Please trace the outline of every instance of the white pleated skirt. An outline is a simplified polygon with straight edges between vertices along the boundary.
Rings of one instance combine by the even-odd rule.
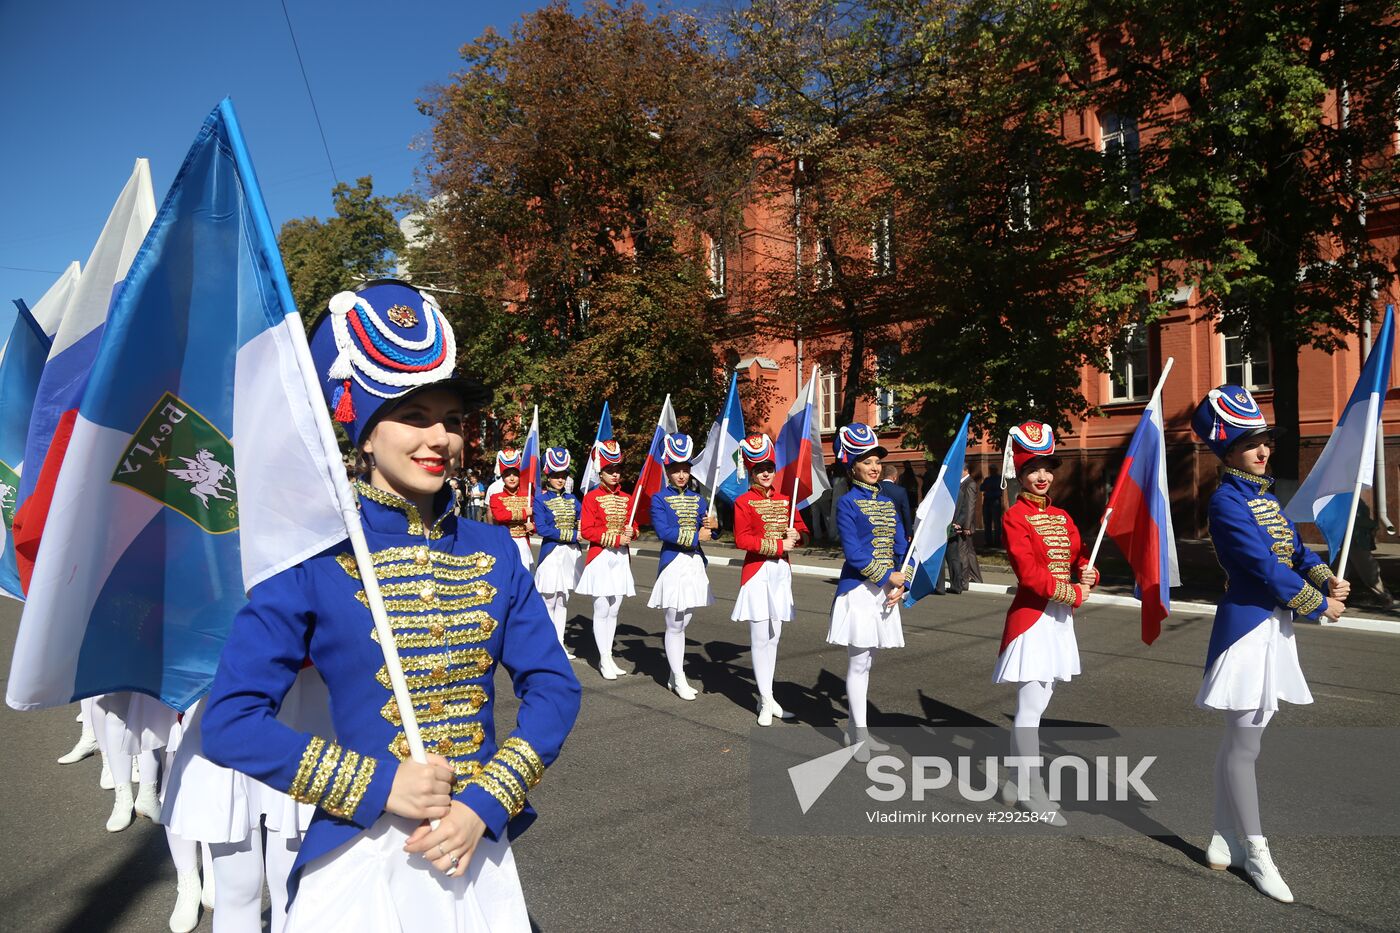
[[[161,822],[182,838],[209,843],[236,843],[244,840],[264,822],[269,831],[286,838],[299,840],[314,816],[315,806],[298,803],[286,794],[240,772],[214,764],[202,754],[202,701],[186,713],[183,735],[161,789]],[[335,735],[329,718],[328,693],[320,677],[312,669],[302,669],[284,699],[277,719],[297,730],[326,737]]]
[[[542,594],[569,593],[577,588],[584,566],[584,551],[576,544],[560,544],[555,546],[545,558],[541,560],[535,574],[536,589]]]
[[[1278,607],[1274,612],[1222,653],[1206,673],[1196,699],[1197,707],[1221,710],[1256,710],[1277,711],[1280,700],[1300,705],[1313,703],[1313,699],[1300,665],[1292,622],[1293,611]]]
[[[531,569],[534,565],[534,561],[530,543],[527,537],[512,538],[519,551],[522,563],[527,570]]]
[[[587,563],[580,577],[576,592],[581,595],[597,597],[630,597],[636,595],[627,548],[605,548],[593,560]]]
[[[648,602],[648,608],[673,609],[681,611],[713,605],[714,599],[707,574],[705,562],[700,554],[682,553],[672,558],[663,571],[659,574]]]
[[[419,823],[385,813],[368,831],[307,865],[288,915],[285,933],[449,933],[529,933],[530,923],[511,849],[507,842],[482,838],[475,849],[467,871],[461,877],[446,877],[421,855],[402,852],[406,839]]]
[[[994,673],[994,683],[1012,683],[1068,681],[1081,673],[1080,659],[1074,630],[1072,609],[1067,605],[1051,602],[1038,620],[1026,631],[1012,641],[998,657]]]
[[[792,577],[791,565],[785,560],[768,560],[763,563],[749,580],[741,585],[731,617],[731,621],[748,622],[788,622],[793,616]]]
[[[134,755],[178,743],[180,730],[179,717],[176,711],[157,700],[143,694],[128,692],[104,694],[95,699],[92,707],[96,714],[94,728],[107,728],[108,724],[115,723],[121,727],[120,747],[107,749],[109,754],[123,753]]]
[[[832,614],[827,639],[829,643],[861,648],[895,648],[904,646],[899,603],[887,607],[883,589],[867,581],[837,596],[832,608]]]

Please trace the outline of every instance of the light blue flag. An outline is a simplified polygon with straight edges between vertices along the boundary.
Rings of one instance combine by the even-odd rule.
[[[101,693],[136,690],[183,710],[209,689],[231,621],[254,585],[347,537],[340,495],[345,479],[272,228],[231,103],[225,99],[205,120],[113,302],[58,475],[17,638],[6,698],[14,709],[54,706]]]
[[[580,482],[578,496],[581,497],[600,484],[595,458],[593,454],[598,443],[614,438],[610,413],[609,404],[605,400],[594,443],[590,448],[586,460],[585,469]]]
[[[1380,434],[1383,405],[1389,382],[1394,333],[1393,306],[1388,305],[1384,321],[1346,406],[1320,457],[1287,506],[1285,513],[1296,522],[1313,522],[1327,539],[1330,560],[1336,563],[1341,557],[1345,538],[1355,513],[1355,498],[1373,483],[1376,443]],[[1345,575],[1345,568],[1337,566],[1338,574]]]
[[[948,532],[954,516],[965,463],[965,457],[970,413],[964,419],[944,458],[937,480],[921,503],[916,517],[916,529],[905,564],[913,564],[913,574],[903,605],[910,606],[936,589],[940,569],[945,559],[948,541]]]
[[[692,474],[697,484],[708,493],[713,493],[731,503],[748,488],[748,480],[739,451],[739,444],[747,434],[737,388],[737,374],[731,380],[725,404],[709,432],[705,448],[696,458]]]
[[[51,342],[24,302],[15,300],[17,311],[0,366],[0,507],[3,511],[4,550],[0,560],[0,594],[23,600],[11,533],[31,411]]]

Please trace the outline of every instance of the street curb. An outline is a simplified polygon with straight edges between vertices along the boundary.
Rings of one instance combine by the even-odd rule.
[[[1400,635],[1400,621],[1359,617],[1345,617],[1337,622],[1316,623],[1300,618],[1300,623],[1317,625],[1325,629],[1341,629]],[[1100,605],[1131,608],[1141,605],[1136,598],[1104,593],[1091,593],[1085,602]],[[839,567],[791,563],[793,574],[835,579],[839,577]],[[1213,617],[1217,608],[1213,604],[1193,602],[1174,602],[1171,607],[1173,612]],[[968,591],[1008,597],[1014,593],[1014,586],[974,582],[969,584]],[[736,566],[743,563],[739,558],[707,555],[708,563],[718,566]],[[639,556],[659,556],[659,551],[637,550]]]

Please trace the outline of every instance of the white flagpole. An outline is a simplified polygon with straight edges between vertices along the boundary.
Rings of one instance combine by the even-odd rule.
[[[648,450],[648,457],[644,463],[636,484],[634,490],[628,522],[625,530],[629,532],[633,525],[638,503],[643,486],[647,468],[651,465],[650,450]],[[670,394],[668,393],[665,398],[657,424],[658,428],[662,428],[662,417],[670,406]]]
[[[1348,523],[1335,574],[1339,580],[1345,580],[1346,568],[1353,537],[1355,520],[1363,487],[1361,474],[1367,463],[1368,457],[1364,451],[1359,461],[1357,479],[1355,483],[1350,504]],[[1372,392],[1368,401],[1366,438],[1371,448],[1369,459],[1374,462],[1377,436],[1380,397],[1378,392]]]
[[[806,405],[808,412],[820,422],[820,412],[814,408],[814,391],[820,369],[819,365],[814,365],[808,387]],[[797,493],[801,480],[801,475],[799,471],[795,476],[790,509],[789,530],[795,528],[795,519],[797,512]],[[807,439],[810,434],[810,421],[803,439]]]
[[[361,523],[356,498],[341,463],[341,455],[331,427],[328,413],[319,413],[315,419],[330,477],[347,530],[385,663],[386,670],[400,715],[411,757],[415,762],[426,763],[426,757],[411,696],[402,669],[392,628],[388,621],[373,563]],[[289,329],[308,397],[313,402],[322,396],[302,324],[299,318]]]
[[[1101,520],[1095,542],[1088,563],[1088,568],[1093,569],[1096,565],[1097,557],[1105,535],[1108,520],[1113,511],[1113,505],[1121,489],[1121,474],[1120,481],[1114,488],[1109,503]],[[1149,401],[1148,408],[1159,402],[1160,397],[1166,380],[1174,364],[1174,357],[1168,357],[1158,382]]]

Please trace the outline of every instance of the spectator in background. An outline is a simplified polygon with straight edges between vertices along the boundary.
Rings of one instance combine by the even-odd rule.
[[[910,462],[906,461],[900,474],[899,483],[904,489],[912,506],[917,508],[918,503],[923,499],[919,477],[914,471]]]
[[[896,481],[898,470],[893,464],[885,464],[882,468],[879,486],[880,491],[893,501],[903,523],[906,539],[912,538],[914,526],[914,514],[909,495],[900,483]]]
[[[849,481],[844,470],[833,467],[828,468],[831,477],[832,497],[829,504],[830,508],[826,516],[831,537],[832,546],[838,546],[840,542],[840,532],[835,520],[835,509],[838,502],[850,489]]]
[[[1348,555],[1347,576],[1357,585],[1354,594],[1357,602],[1373,605],[1383,609],[1394,609],[1394,599],[1381,578],[1379,565],[1374,556],[1376,547],[1375,536],[1377,524],[1365,499],[1358,503],[1353,534],[1352,547]]]
[[[974,527],[980,485],[975,474],[965,468],[961,480],[949,537],[947,562],[951,572],[951,585],[948,592],[960,593],[967,590],[972,582],[983,582],[973,541]]]
[[[980,488],[982,495],[982,512],[985,543],[988,548],[1002,548],[1002,516],[1004,509],[1003,491],[1000,477],[996,469],[990,469],[986,478],[981,481]]]
[[[473,470],[468,473],[468,487],[469,517],[474,520],[481,521],[485,507],[486,499],[486,489],[477,471]]]

